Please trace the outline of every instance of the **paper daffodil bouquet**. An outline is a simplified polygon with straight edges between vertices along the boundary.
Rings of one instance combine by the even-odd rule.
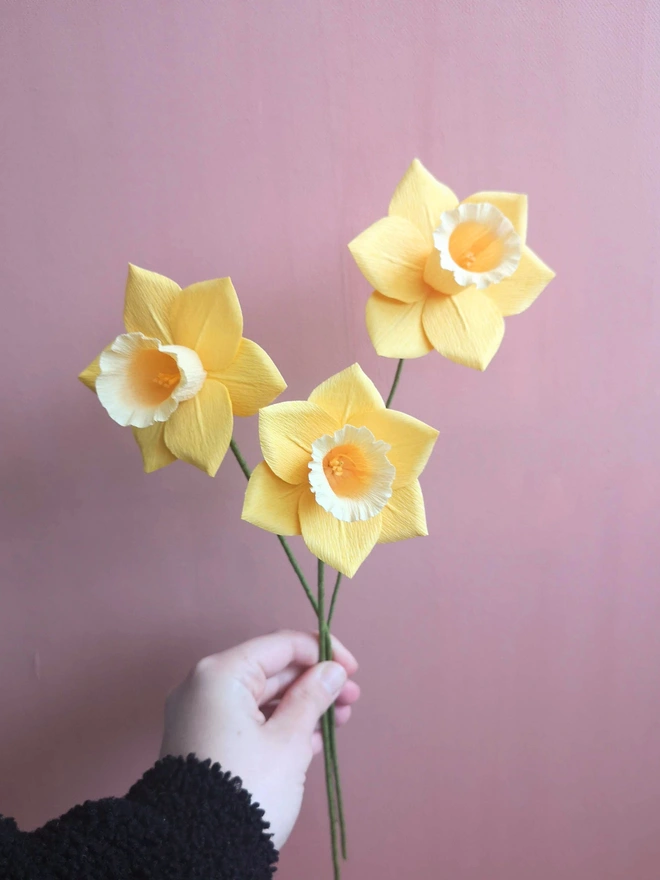
[[[509,192],[479,192],[461,201],[415,159],[394,191],[388,213],[348,244],[360,271],[374,289],[366,304],[366,326],[377,353],[398,360],[391,387],[385,399],[359,365],[353,364],[312,390],[307,400],[272,403],[287,387],[274,362],[258,344],[243,336],[243,316],[236,292],[229,277],[195,283],[183,289],[164,276],[130,265],[124,303],[124,329],[80,375],[115,423],[132,428],[148,474],[180,459],[214,477],[230,447],[247,480],[242,519],[277,536],[318,622],[320,660],[331,659],[330,629],[343,575],[351,579],[377,544],[428,535],[420,479],[437,439],[438,430],[392,407],[404,362],[435,350],[453,361],[484,371],[503,342],[504,318],[527,309],[553,277],[553,273],[526,245],[527,197]],[[332,707],[322,721],[334,878],[340,875],[340,851],[346,859],[346,835]],[[258,415],[262,461],[251,471],[232,437],[234,418]],[[309,584],[286,538],[299,535],[317,561],[317,585]],[[326,594],[326,565],[336,570],[333,589]]]

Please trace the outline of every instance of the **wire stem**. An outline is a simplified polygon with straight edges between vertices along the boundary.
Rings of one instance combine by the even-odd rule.
[[[321,723],[323,746],[326,787],[330,825],[331,844],[334,875],[334,880],[340,880],[340,867],[336,825],[337,821],[335,798],[335,787],[334,768],[332,758],[332,738],[330,723],[335,723],[330,710],[322,716]],[[318,586],[317,602],[319,635],[319,658],[320,662],[331,659],[332,651],[330,639],[325,618],[325,591],[324,586],[325,564],[319,559],[317,564]]]
[[[390,409],[399,382],[404,363],[404,359],[402,357],[398,362],[394,378],[386,403],[386,407]]]
[[[287,556],[305,592],[310,603],[316,614],[318,614],[317,604],[311,591],[304,575],[301,570],[299,565],[292,552],[286,538],[280,535],[276,535]]]
[[[342,857],[347,860],[347,844],[346,827],[343,806],[343,798],[340,777],[336,735],[335,710],[334,704],[329,710],[329,725],[331,760],[334,777],[336,802],[340,833]],[[331,621],[333,616],[342,576],[341,572],[337,572],[336,579],[326,623],[325,635],[326,641],[326,659],[332,659],[332,644],[330,630]]]
[[[283,549],[299,580],[316,615],[318,615],[318,611],[317,604],[305,577],[285,537],[281,535],[276,535]],[[251,475],[251,471],[238,447],[233,437],[230,442],[230,447],[245,477],[249,480]]]
[[[336,578],[327,619],[328,630],[329,629],[334,615],[336,601],[338,596],[339,590],[340,585],[342,580],[342,573],[337,571],[337,576]]]

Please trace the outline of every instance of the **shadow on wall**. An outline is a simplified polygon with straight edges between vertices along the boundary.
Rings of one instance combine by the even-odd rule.
[[[3,552],[10,551],[16,542],[47,540],[51,531],[73,514],[84,514],[85,505],[90,505],[90,512],[95,514],[100,507],[98,494],[102,491],[107,497],[106,506],[130,490],[140,473],[139,457],[135,468],[126,468],[126,443],[121,443],[121,429],[111,423],[91,393],[79,385],[80,394],[67,393],[67,399],[49,407],[24,409],[18,400],[14,413],[10,410],[3,414],[2,456],[0,466],[0,491],[3,503],[1,513]],[[101,433],[101,420],[108,421],[106,434]],[[23,581],[23,572],[15,569],[14,578]]]
[[[83,800],[121,794],[154,762],[159,750],[165,695],[199,658],[243,639],[250,624],[245,613],[226,596],[227,614],[220,617],[209,605],[220,597],[205,568],[198,574],[189,556],[212,545],[221,558],[224,549],[216,526],[236,492],[228,485],[226,498],[206,476],[176,464],[164,479],[145,479],[132,437],[111,424],[89,392],[80,387],[80,397],[66,402],[57,414],[43,410],[8,414],[0,477],[0,534],[2,542],[0,608],[7,637],[0,646],[0,814],[13,816],[25,830],[57,816]],[[185,550],[172,546],[165,525],[177,522]],[[209,521],[208,533],[200,532],[199,523]],[[137,579],[147,571],[154,583]],[[240,472],[233,479],[242,486]]]
[[[120,636],[101,645],[81,645],[81,655],[95,658],[85,676],[77,679],[75,686],[63,690],[41,688],[38,701],[33,698],[21,712],[6,720],[0,742],[0,814],[14,816],[22,829],[27,830],[61,814],[83,800],[123,794],[157,758],[162,730],[162,716],[166,695],[200,656],[200,638],[189,636],[183,639],[146,643],[141,639],[130,644]],[[224,647],[236,640],[230,632],[218,637],[219,646]],[[112,790],[108,790],[108,778],[114,780]]]

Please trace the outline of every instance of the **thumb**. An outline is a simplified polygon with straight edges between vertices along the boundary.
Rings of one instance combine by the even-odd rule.
[[[311,737],[319,719],[337,698],[347,678],[347,673],[343,666],[333,661],[327,661],[316,665],[296,680],[286,692],[269,723],[272,727],[277,727],[288,736],[298,736]]]

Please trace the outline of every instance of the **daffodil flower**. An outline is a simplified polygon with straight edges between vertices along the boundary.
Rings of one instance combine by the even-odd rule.
[[[358,266],[375,290],[367,303],[366,316],[368,330],[377,353],[392,358],[419,358],[434,349],[451,360],[483,371],[500,346],[504,332],[504,317],[520,313],[529,307],[555,275],[525,243],[527,224],[527,196],[505,192],[479,192],[460,203],[452,190],[435,179],[416,158],[398,185],[389,206],[389,216],[376,222],[348,245]]]
[[[124,312],[125,333],[117,337],[78,377],[95,393],[112,419],[122,426],[131,426],[143,456],[145,472],[150,473],[180,458],[214,476],[226,453],[233,431],[233,415],[250,416],[274,400],[287,386],[267,353],[251,340],[242,337],[243,319],[238,297],[229,277],[201,282],[183,289],[166,277],[129,265]]]
[[[259,413],[260,442],[265,461],[257,466],[249,481],[242,518],[266,530],[285,536],[301,535],[312,554],[351,578],[376,544],[427,535],[423,497],[418,479],[434,446],[438,432],[422,422],[403,413],[387,409],[378,390],[357,364],[326,380],[314,390],[307,401],[285,402],[268,406]]]

